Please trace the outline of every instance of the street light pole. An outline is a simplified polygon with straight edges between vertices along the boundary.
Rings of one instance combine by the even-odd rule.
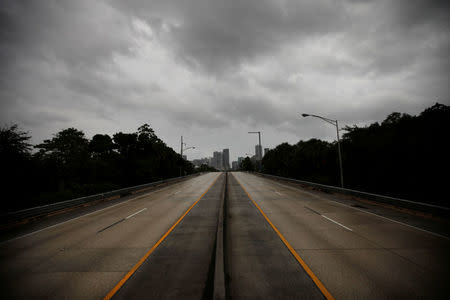
[[[336,130],[337,134],[338,148],[339,161],[340,167],[340,171],[341,187],[344,188],[343,168],[342,163],[342,158],[341,151],[340,140],[339,133],[338,120],[336,120]]]
[[[339,129],[338,120],[329,119],[327,118],[316,115],[308,114],[302,114],[302,117],[307,117],[309,116],[318,118],[324,120],[324,121],[333,125],[336,127],[337,137],[338,150],[338,154],[340,170],[340,177],[341,187],[344,188],[343,168],[342,162],[342,158],[340,142]]]
[[[181,157],[183,157],[183,136],[181,136],[181,147],[180,154],[181,152]]]
[[[184,148],[184,146],[187,144],[183,143],[183,136],[181,136],[181,140],[180,151],[181,157],[184,161],[183,155],[183,151],[185,150],[194,149],[196,148],[192,146],[193,147],[188,147]],[[180,166],[180,178],[182,175],[182,166]]]

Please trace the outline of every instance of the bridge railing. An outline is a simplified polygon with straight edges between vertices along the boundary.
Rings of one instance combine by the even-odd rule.
[[[65,209],[80,206],[87,203],[114,197],[121,197],[129,195],[129,194],[143,192],[148,189],[155,186],[176,182],[191,177],[200,175],[203,173],[196,173],[194,174],[166,179],[130,187],[115,190],[97,194],[68,200],[44,205],[7,213],[0,215],[1,224],[8,224],[8,223],[29,218],[37,217]]]
[[[327,192],[334,192],[346,194],[351,195],[378,202],[389,204],[394,206],[401,207],[418,211],[429,213],[435,215],[446,217],[450,217],[450,208],[431,204],[413,201],[404,199],[381,195],[351,189],[343,188],[305,181],[289,178],[272,175],[256,172],[253,173],[256,175],[281,181],[289,182],[313,187]]]

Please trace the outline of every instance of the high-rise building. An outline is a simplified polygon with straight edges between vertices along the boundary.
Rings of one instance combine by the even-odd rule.
[[[232,169],[234,170],[238,170],[239,168],[239,166],[238,161],[233,161],[232,164]]]
[[[220,152],[216,151],[213,152],[212,167],[213,167],[217,169],[219,169],[219,154],[221,154]]]
[[[255,145],[255,156],[256,160],[261,160],[262,158],[262,147],[259,145]]]
[[[242,162],[244,159],[244,157],[238,157],[238,165],[240,166]]]
[[[223,168],[223,156],[222,152],[216,152],[218,153],[217,160],[217,169],[219,170],[223,170],[224,166]]]
[[[223,169],[226,170],[230,169],[229,156],[229,149],[223,149],[222,154],[222,158],[223,162],[222,160]]]

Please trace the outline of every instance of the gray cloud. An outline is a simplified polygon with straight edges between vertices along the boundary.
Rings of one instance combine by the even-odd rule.
[[[262,55],[270,54],[284,44],[294,42],[306,37],[337,32],[344,27],[346,14],[344,5],[331,1],[327,2],[309,1],[281,1],[277,2],[265,0],[238,1],[234,0],[230,1],[222,0],[217,1],[197,0],[187,2],[181,1],[133,1],[124,6],[123,2],[118,3],[122,10],[130,10],[153,23],[155,19],[161,24],[165,23],[171,27],[170,36],[165,36],[166,40],[178,55],[182,59],[192,67],[216,74],[232,71],[245,61],[251,61]]]
[[[247,129],[259,129],[268,133],[264,141],[270,146],[285,141],[295,142],[300,138],[318,137],[332,139],[334,133],[314,120],[298,119],[300,112],[316,113],[341,120],[343,125],[362,124],[383,119],[391,111],[402,111],[414,114],[435,102],[449,103],[450,6],[447,1],[406,0],[298,1],[294,0],[276,1],[199,0],[189,1],[160,0],[100,1],[6,1],[0,5],[0,116],[2,123],[19,122],[30,129],[37,142],[66,126],[75,126],[89,133],[134,129],[144,122],[150,122],[172,146],[176,147],[176,136],[185,134],[195,138],[198,147],[208,149],[230,146],[237,141],[232,157],[249,150]],[[224,137],[217,140],[208,135]]]

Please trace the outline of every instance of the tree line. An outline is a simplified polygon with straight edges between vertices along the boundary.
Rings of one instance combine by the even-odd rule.
[[[50,139],[45,140],[40,144],[34,146],[30,144],[31,136],[16,125],[0,128],[0,163],[2,167],[1,177],[2,189],[2,201],[1,208],[3,212],[41,205],[64,200],[159,180],[194,173],[194,167],[160,139],[148,124],[141,125],[136,132],[130,133],[117,132],[111,136],[104,134],[96,134],[89,140],[82,131],[74,128],[68,128],[58,132]]]
[[[344,132],[341,141],[345,187],[385,195],[446,206],[450,206],[446,189],[448,182],[450,166],[450,155],[448,139],[450,131],[450,107],[442,104],[437,103],[416,116],[395,112],[391,114],[381,123],[376,122],[365,127],[349,126],[343,128]],[[339,186],[339,166],[336,142],[329,143],[315,138],[292,145],[284,142],[268,152],[262,160],[262,171],[269,174],[293,178],[325,184]]]

